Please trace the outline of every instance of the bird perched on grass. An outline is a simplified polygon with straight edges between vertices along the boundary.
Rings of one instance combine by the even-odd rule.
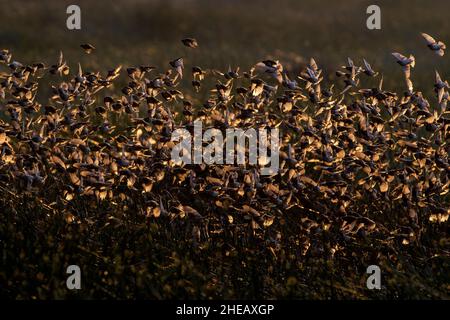
[[[422,37],[426,40],[428,48],[429,48],[438,55],[442,57],[443,56],[445,52],[446,46],[442,41],[436,41],[433,37],[428,34],[424,33],[421,33]]]

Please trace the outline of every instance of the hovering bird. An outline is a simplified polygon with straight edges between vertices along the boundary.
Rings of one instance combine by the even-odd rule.
[[[170,66],[172,66],[177,72],[181,79],[183,76],[183,71],[184,67],[183,58],[181,57],[179,58],[178,58],[169,62]]]
[[[446,81],[442,81],[442,80],[438,72],[439,71],[435,71],[435,88],[438,95],[438,101],[440,104],[442,100],[445,92],[445,89],[449,89],[450,88],[448,82]]]
[[[446,49],[446,45],[442,42],[441,41],[437,41],[431,36],[425,33],[421,33],[422,37],[423,36],[427,43],[427,46],[434,52],[438,55],[442,57],[443,56],[445,52],[443,51]]]
[[[412,55],[408,56],[410,57],[408,58],[403,55],[395,52],[391,54],[397,59],[397,63],[401,65],[403,68],[404,69],[408,69],[415,66],[415,57]]]
[[[313,59],[312,58],[312,63],[306,67],[306,71],[302,72],[298,77],[302,80],[306,81],[312,84],[319,84],[322,80],[321,73],[322,71],[318,68]]]
[[[183,44],[187,47],[192,48],[196,48],[198,47],[198,43],[196,39],[192,38],[186,38],[181,40]]]
[[[88,43],[84,44],[81,44],[80,47],[83,48],[86,54],[90,54],[94,49],[95,51],[95,47],[92,45]]]
[[[283,70],[283,66],[281,64],[278,60],[265,60],[261,62],[258,62],[254,67],[255,71],[263,72],[268,74],[272,77],[276,79],[280,83],[282,83],[283,79],[282,74]]]
[[[405,56],[399,53],[395,52],[391,54],[397,59],[397,63],[401,66],[403,71],[405,75],[405,78],[408,90],[411,93],[413,90],[413,85],[411,80],[410,79],[411,68],[415,66],[415,57],[412,55],[408,56],[410,57],[405,57]]]
[[[66,62],[65,60],[64,62],[64,57],[62,51],[60,51],[59,58],[57,64],[51,66],[49,72],[52,74],[56,74],[57,72],[60,76],[63,75],[68,75],[70,70]]]
[[[366,75],[370,77],[374,77],[378,75],[378,72],[375,72],[372,68],[370,64],[364,59],[363,58],[364,65],[365,67],[363,71]]]

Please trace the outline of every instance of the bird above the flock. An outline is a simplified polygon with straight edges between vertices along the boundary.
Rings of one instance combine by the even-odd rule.
[[[399,53],[395,52],[391,54],[396,58],[398,64],[401,66],[405,76],[405,79],[409,94],[413,92],[413,84],[410,78],[411,72],[411,68],[415,66],[415,59],[413,55],[411,55],[407,57]]]
[[[80,45],[81,48],[83,48],[86,54],[90,54],[94,49],[95,51],[95,47],[92,45],[88,43]]]
[[[198,43],[196,39],[192,38],[186,38],[181,40],[183,44],[187,47],[192,48],[196,48],[198,47]]]
[[[410,72],[411,68],[415,67],[415,58],[412,54],[408,57],[396,52],[395,52],[391,54],[396,58],[397,62],[402,68],[405,73],[405,75],[408,79],[410,76]]]
[[[442,57],[443,56],[445,52],[446,46],[442,41],[436,41],[433,37],[428,34],[424,33],[421,33],[422,37],[426,40],[428,48],[429,48],[438,55]]]

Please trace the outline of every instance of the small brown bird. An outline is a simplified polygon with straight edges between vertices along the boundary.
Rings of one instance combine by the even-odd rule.
[[[94,49],[95,51],[95,47],[92,45],[88,43],[87,44],[83,44],[79,46],[82,48],[83,48],[86,54],[90,54]]]
[[[181,40],[184,45],[190,48],[196,48],[198,47],[198,43],[196,39],[192,38],[186,38]]]
[[[445,52],[446,46],[443,42],[439,41],[437,41],[431,36],[425,33],[421,33],[422,37],[423,36],[427,43],[427,46],[434,52],[438,55],[442,57],[443,56]]]
[[[438,95],[438,102],[441,103],[445,93],[445,89],[449,89],[450,87],[447,81],[443,81],[440,76],[438,72],[439,71],[435,71],[435,84],[434,86],[436,91]]]
[[[281,63],[277,60],[265,60],[260,62],[259,62],[253,67],[257,72],[270,74],[270,76],[278,80],[279,83],[281,84],[283,80],[282,74],[283,72],[283,67]]]
[[[372,68],[370,64],[364,59],[363,60],[365,68],[364,67],[363,71],[367,76],[372,77],[374,77],[379,74],[377,73],[379,72],[375,72]]]
[[[183,71],[184,67],[183,58],[181,57],[179,58],[178,58],[169,62],[171,67],[173,67],[177,72],[181,79],[183,76]]]

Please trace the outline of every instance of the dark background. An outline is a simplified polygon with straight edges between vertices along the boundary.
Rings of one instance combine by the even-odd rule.
[[[329,76],[351,56],[360,65],[364,56],[375,69],[382,71],[388,89],[405,89],[401,72],[390,53],[395,51],[416,56],[417,64],[412,77],[419,91],[429,90],[434,79],[434,69],[438,69],[444,78],[448,75],[450,63],[446,57],[440,59],[427,49],[419,33],[426,32],[445,42],[450,36],[449,1],[442,0],[428,1],[411,0],[381,1],[350,0],[342,1],[288,0],[277,1],[197,0],[147,1],[142,0],[108,1],[101,0],[93,1],[8,1],[0,0],[0,47],[12,50],[14,58],[24,63],[43,61],[49,64],[55,61],[61,48],[73,68],[79,60],[84,67],[105,71],[120,64],[125,66],[142,64],[159,66],[161,73],[168,67],[168,61],[181,56],[185,56],[186,66],[199,65],[205,68],[226,69],[229,65],[246,69],[264,58],[275,58],[280,60],[288,70],[296,73],[312,55]],[[82,13],[82,30],[67,30],[66,25],[66,7],[71,4],[80,5]],[[382,30],[367,30],[366,25],[366,9],[371,3],[381,6]],[[196,37],[200,44],[198,49],[190,50],[182,46],[180,40],[185,37]],[[85,55],[79,45],[86,42],[91,43],[98,48],[92,55]]]

